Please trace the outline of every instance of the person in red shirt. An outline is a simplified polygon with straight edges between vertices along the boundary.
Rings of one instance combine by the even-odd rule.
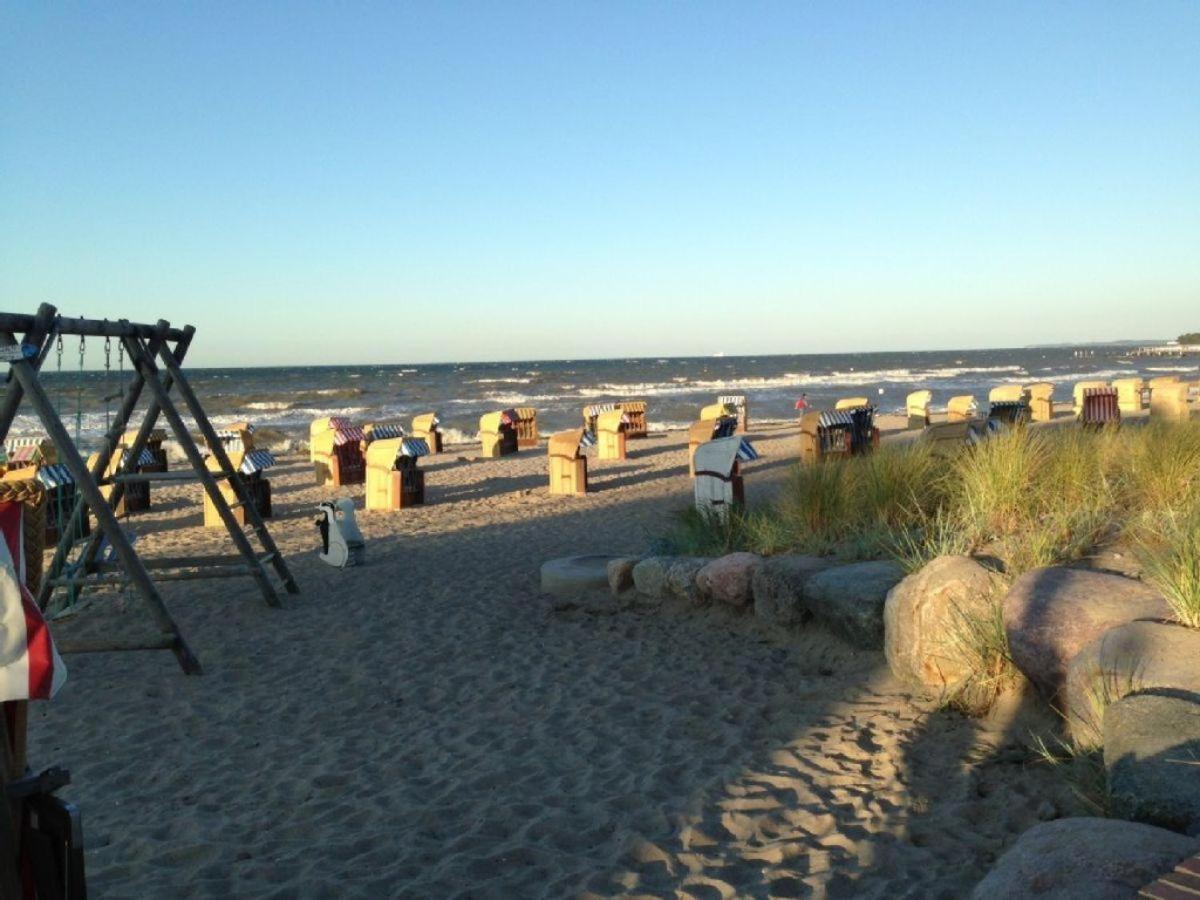
[[[809,408],[809,404],[807,400],[807,394],[803,392],[795,404],[795,410],[802,413]]]

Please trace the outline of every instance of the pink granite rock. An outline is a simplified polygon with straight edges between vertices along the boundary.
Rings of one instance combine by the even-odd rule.
[[[718,558],[707,564],[697,573],[696,582],[701,591],[712,600],[738,607],[745,607],[753,600],[752,586],[754,573],[763,561],[758,555],[746,552],[738,552]]]

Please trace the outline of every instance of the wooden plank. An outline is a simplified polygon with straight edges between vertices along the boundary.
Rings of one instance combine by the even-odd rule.
[[[126,321],[99,320],[58,316],[54,323],[54,331],[64,335],[123,338],[132,337],[147,339],[152,337],[159,332],[158,326],[145,323],[134,323]],[[37,316],[24,314],[0,313],[0,331],[15,332],[29,332]],[[168,328],[163,331],[163,338],[171,341],[180,340],[184,335],[184,329]]]
[[[56,646],[60,654],[66,655],[88,653],[145,651],[160,651],[166,649],[174,649],[174,641],[169,635],[163,635],[159,638],[139,639],[89,639],[71,640],[70,638],[56,639]]]

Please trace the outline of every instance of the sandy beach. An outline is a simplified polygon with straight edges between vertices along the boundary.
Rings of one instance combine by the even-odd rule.
[[[271,527],[303,590],[280,610],[266,607],[250,579],[162,585],[167,601],[206,670],[201,677],[184,677],[168,652],[69,656],[69,682],[53,703],[34,705],[30,734],[30,762],[68,766],[75,782],[63,793],[84,809],[89,883],[97,896],[434,897],[676,896],[681,897],[963,896],[1022,831],[1072,802],[1055,775],[1023,761],[1020,728],[1005,719],[974,722],[915,699],[890,676],[882,654],[858,651],[815,628],[790,637],[730,612],[539,596],[538,567],[546,559],[578,553],[641,553],[690,499],[683,434],[670,432],[632,443],[628,462],[591,464],[592,494],[574,499],[547,495],[544,449],[498,460],[475,459],[474,444],[426,459],[427,505],[398,513],[358,513],[369,546],[366,566],[337,572],[317,560],[313,507],[332,494],[361,497],[361,485],[336,491],[315,487],[306,455],[292,454],[271,471],[276,511]],[[202,527],[198,485],[155,489],[153,510],[126,520],[144,556],[223,552],[228,536]],[[796,457],[795,429],[775,427],[754,437],[762,456],[746,473],[750,503],[771,495]],[[61,638],[97,630],[137,633],[146,627],[139,607],[114,592],[56,629]]]

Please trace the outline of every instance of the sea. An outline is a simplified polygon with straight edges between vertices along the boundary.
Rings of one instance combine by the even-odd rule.
[[[474,441],[481,414],[516,406],[535,406],[542,434],[579,425],[584,404],[627,399],[646,399],[650,430],[682,429],[695,420],[699,409],[723,394],[746,394],[752,422],[781,422],[793,419],[796,400],[805,394],[811,408],[830,408],[839,397],[866,396],[883,412],[903,412],[907,393],[924,387],[933,391],[935,412],[953,395],[973,394],[983,402],[990,387],[1003,383],[1046,381],[1064,385],[1056,395],[1069,400],[1074,381],[1169,374],[1200,378],[1200,356],[1160,358],[1133,355],[1133,345],[1107,345],[946,351],[464,363],[188,369],[189,380],[216,426],[248,418],[265,442],[280,450],[304,445],[313,418],[342,415],[358,423],[399,421],[407,427],[413,414],[436,411],[449,443]],[[95,446],[120,402],[128,370],[58,371],[50,358],[42,381],[81,449]],[[40,433],[42,429],[25,403],[9,436]]]

